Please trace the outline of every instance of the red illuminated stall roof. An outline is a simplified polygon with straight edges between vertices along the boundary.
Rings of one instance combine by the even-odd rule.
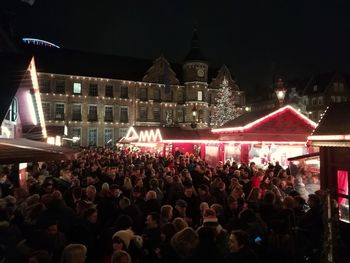
[[[317,125],[316,123],[309,119],[291,106],[289,105],[286,106],[273,111],[253,112],[247,113],[227,123],[221,128],[213,129],[212,132],[221,134],[230,133],[240,133],[244,132],[255,133],[263,133],[278,134],[282,133],[305,134],[312,132]]]
[[[320,121],[317,127],[308,138],[310,144],[314,146],[325,146],[350,147],[350,102],[343,102],[341,103],[335,103],[328,107]]]
[[[245,114],[227,123],[221,128],[213,129],[212,133],[220,135],[220,141],[258,141],[298,143],[306,142],[308,136],[315,128],[318,125],[290,106],[288,105],[273,111],[253,112]]]

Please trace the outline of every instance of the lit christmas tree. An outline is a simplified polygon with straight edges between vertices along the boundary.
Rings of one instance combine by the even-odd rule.
[[[221,126],[225,123],[229,121],[234,119],[239,116],[239,111],[235,106],[232,92],[231,87],[228,86],[228,82],[225,77],[221,85],[220,89],[218,90],[217,97],[215,100],[216,102],[216,109],[214,115],[214,122],[217,126]]]

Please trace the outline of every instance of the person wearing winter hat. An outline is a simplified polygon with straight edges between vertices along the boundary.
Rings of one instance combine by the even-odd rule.
[[[198,243],[198,234],[192,228],[188,227],[186,227],[180,231],[175,234],[171,239],[170,243],[172,248],[175,252],[176,256],[179,261],[182,260],[186,259],[193,251],[194,250]]]
[[[134,237],[134,233],[131,229],[127,229],[125,230],[121,230],[116,232],[112,237],[112,249],[111,254],[106,255],[104,259],[103,263],[110,263],[112,258],[113,253],[120,251],[128,251],[129,246],[131,241]]]
[[[113,242],[113,247],[115,251],[122,250],[127,250],[129,247],[131,239],[134,237],[134,234],[132,230],[128,229],[126,230],[121,230],[115,233],[112,238]]]
[[[197,231],[202,227],[207,227],[212,228],[216,230],[216,234],[221,236],[225,235],[225,231],[226,232],[219,223],[218,220],[216,213],[216,212],[213,208],[209,208],[205,210],[203,216],[203,223],[201,227],[197,229]]]
[[[217,224],[218,220],[218,219],[216,215],[216,211],[212,208],[209,208],[205,210],[203,214],[203,224],[205,224],[209,223],[209,224],[213,223]]]

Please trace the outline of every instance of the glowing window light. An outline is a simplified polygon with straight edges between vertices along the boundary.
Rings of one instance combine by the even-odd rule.
[[[202,140],[164,140],[161,142],[168,143],[195,143],[212,144],[216,144],[221,143],[226,145],[227,144],[261,144],[259,143],[267,144],[271,144],[286,145],[296,145],[301,146],[299,145],[304,145],[307,143],[304,141],[299,141],[301,142],[293,141],[227,141],[209,140],[204,139]]]
[[[137,143],[133,143],[133,145],[141,147],[156,147],[157,145],[158,144],[154,143],[140,142],[135,142]]]
[[[55,145],[57,146],[61,146],[62,145],[61,136],[56,136],[55,139]]]
[[[55,137],[47,137],[47,142],[48,144],[55,145]]]
[[[307,122],[308,124],[314,128],[318,125],[317,124],[299,112],[289,105],[288,105],[284,107],[267,115],[244,126],[238,127],[223,128],[215,129],[212,130],[213,133],[222,133],[229,132],[240,131],[242,132],[251,128],[270,118],[289,109],[290,110]]]
[[[163,140],[164,143],[201,143],[206,144],[223,143],[222,141],[212,140]]]
[[[304,141],[225,141],[225,143],[232,143],[249,144],[261,144],[259,143],[265,144],[269,144],[288,145],[304,145],[307,143]]]
[[[305,164],[310,165],[318,165],[319,167],[320,163],[320,160],[318,159],[308,159],[310,160],[305,160]]]
[[[34,91],[34,95],[35,97],[39,115],[40,124],[42,129],[43,137],[46,138],[47,136],[47,132],[46,128],[45,121],[42,104],[41,101],[39,86],[38,80],[37,77],[37,73],[35,65],[34,57],[33,57],[30,63],[28,70],[30,71],[33,87]]]

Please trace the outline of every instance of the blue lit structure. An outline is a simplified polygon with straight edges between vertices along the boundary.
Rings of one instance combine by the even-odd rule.
[[[22,38],[22,41],[27,44],[30,44],[39,46],[43,46],[56,48],[60,48],[59,46],[47,41],[39,39],[33,38]]]

